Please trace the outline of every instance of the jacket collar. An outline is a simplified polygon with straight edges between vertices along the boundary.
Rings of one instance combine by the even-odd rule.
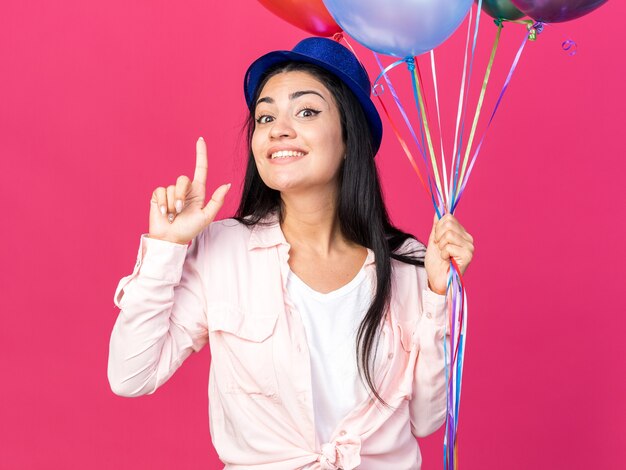
[[[253,226],[248,243],[248,249],[251,250],[257,248],[267,248],[281,244],[288,244],[280,227],[277,212],[272,212],[263,218],[258,223]]]
[[[279,223],[277,212],[271,212],[252,227],[251,234],[248,243],[248,249],[251,250],[258,248],[267,248],[279,245],[285,245],[291,247],[286,240]],[[371,249],[367,248],[367,256],[364,265],[374,264],[375,258],[374,253]]]

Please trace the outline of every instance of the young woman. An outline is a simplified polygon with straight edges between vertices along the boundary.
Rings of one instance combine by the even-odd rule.
[[[207,151],[203,138],[198,139],[194,180],[181,175],[173,186],[157,188],[152,195],[149,234],[142,236],[135,271],[120,281],[114,301],[121,310],[111,336],[108,376],[113,392],[127,397],[151,393],[164,383],[191,353],[210,343],[212,360],[209,383],[210,427],[214,446],[227,469],[420,469],[421,459],[416,438],[434,432],[445,420],[446,400],[443,339],[448,329],[444,295],[451,256],[464,272],[473,257],[471,237],[451,214],[434,223],[427,247],[392,225],[385,209],[374,159],[382,137],[382,123],[369,95],[370,83],[365,70],[350,51],[330,39],[311,38],[302,41],[291,51],[275,51],[261,57],[249,67],[243,87],[249,108],[249,158],[241,202],[235,218],[213,221],[231,185],[219,186],[205,206]]]

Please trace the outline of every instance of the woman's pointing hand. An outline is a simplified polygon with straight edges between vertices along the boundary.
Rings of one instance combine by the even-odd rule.
[[[178,177],[175,184],[167,187],[159,187],[154,190],[150,203],[149,230],[149,237],[182,244],[187,244],[212,222],[220,208],[222,207],[226,194],[230,188],[230,184],[221,185],[214,192],[209,202],[205,205],[208,162],[206,144],[202,136],[196,143],[196,164],[193,181],[184,175]]]

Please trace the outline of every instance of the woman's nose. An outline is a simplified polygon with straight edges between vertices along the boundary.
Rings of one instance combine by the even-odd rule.
[[[274,121],[270,132],[270,137],[275,139],[282,138],[293,138],[296,134],[292,124],[289,119],[285,118],[278,118]]]

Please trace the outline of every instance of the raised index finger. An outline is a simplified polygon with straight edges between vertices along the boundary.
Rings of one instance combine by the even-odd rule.
[[[208,163],[206,143],[201,136],[196,143],[196,166],[194,174],[194,181],[206,186],[207,174]]]

